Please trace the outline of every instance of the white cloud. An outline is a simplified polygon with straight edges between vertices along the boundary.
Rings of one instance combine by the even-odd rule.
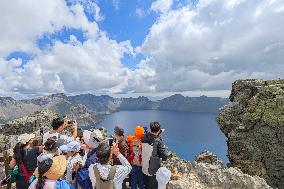
[[[99,91],[112,92],[119,92],[128,84],[128,77],[131,71],[123,66],[121,60],[125,53],[133,54],[133,49],[129,41],[118,42],[109,38],[105,33],[99,29],[96,22],[89,22],[84,12],[84,8],[92,5],[87,5],[81,0],[69,7],[65,4],[64,0],[46,0],[41,1],[33,0],[28,0],[24,2],[15,0],[14,2],[0,1],[0,20],[1,24],[0,37],[0,90],[1,94],[42,94],[60,92],[72,93],[77,92],[79,93]],[[42,51],[37,48],[35,42],[39,37],[45,33],[52,33],[61,29],[64,27],[82,29],[86,34],[87,40],[82,43],[78,41],[75,36],[71,35],[69,42],[66,44],[56,40],[54,44],[48,51]],[[23,65],[21,59],[13,59],[6,61],[4,57],[11,52],[21,50],[30,53],[36,54],[35,58]],[[95,12],[100,10],[92,3]]]
[[[72,27],[95,32],[97,29],[97,24],[88,22],[87,18],[84,14],[84,11],[82,6],[78,4],[73,5],[71,8],[67,7],[65,0],[24,0],[26,1],[18,0],[2,0],[0,4],[0,56],[7,56],[8,53],[12,51],[34,51],[38,50],[35,44],[36,39],[45,33],[52,33],[65,27]],[[91,32],[87,35],[93,35]]]
[[[149,58],[142,63],[149,69],[152,69],[155,74],[151,78],[149,85],[153,85],[156,92],[171,91],[210,90],[226,90],[230,88],[232,81],[236,79],[253,78],[260,78],[267,79],[276,78],[283,76],[284,66],[283,62],[284,56],[284,35],[282,34],[284,30],[284,15],[278,8],[283,6],[284,2],[280,0],[269,1],[263,0],[254,1],[246,0],[225,1],[221,0],[201,0],[196,9],[192,10],[191,7],[184,6],[176,10],[172,10],[160,16],[156,22],[151,28],[149,33],[140,49],[142,53]]]
[[[41,54],[36,58],[26,64],[22,67],[17,67],[20,65],[19,60],[12,59],[12,61],[1,63],[3,72],[1,75],[3,83],[7,83],[8,85],[6,89],[10,91],[18,91],[24,93],[51,93],[60,92],[75,93],[73,92],[82,93],[104,90],[111,92],[112,89],[120,85],[127,83],[128,73],[128,69],[123,67],[120,61],[124,53],[130,53],[132,50],[131,44],[127,41],[119,43],[111,40],[103,34],[97,39],[90,39],[81,44],[75,40],[73,35],[71,42],[66,44],[57,41],[50,52]]]
[[[173,0],[155,0],[151,5],[150,10],[157,12],[165,13],[170,10],[173,3]]]

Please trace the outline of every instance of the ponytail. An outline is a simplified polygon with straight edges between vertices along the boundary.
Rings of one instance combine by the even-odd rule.
[[[53,160],[51,159],[46,159],[42,161],[38,166],[38,171],[39,175],[36,187],[36,189],[43,189],[44,185],[45,185],[45,181],[46,177],[44,175],[50,168],[53,162]]]
[[[14,154],[14,159],[16,160],[17,164],[19,164],[23,161],[24,155],[24,146],[25,148],[26,144],[24,144],[20,142],[18,143],[17,143],[13,150]]]

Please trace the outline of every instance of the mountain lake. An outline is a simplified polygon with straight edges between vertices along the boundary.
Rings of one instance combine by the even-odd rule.
[[[226,162],[228,162],[228,158],[226,157],[227,151],[226,138],[219,128],[215,120],[217,114],[211,113],[199,113],[185,112],[167,111],[145,110],[139,111],[121,111],[105,116],[105,119],[100,122],[96,127],[105,127],[111,134],[116,125],[123,127],[126,135],[133,135],[135,126],[138,125],[149,127],[149,123],[152,121],[159,121],[165,131],[162,135],[168,150],[176,152],[181,157],[188,160],[193,160],[197,155],[205,150],[208,150],[214,153]]]

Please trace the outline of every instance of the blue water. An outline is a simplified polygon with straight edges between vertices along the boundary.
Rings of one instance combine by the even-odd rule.
[[[154,121],[159,121],[166,130],[163,134],[164,141],[169,150],[174,151],[183,158],[188,160],[192,160],[200,153],[205,150],[210,150],[226,162],[228,161],[226,156],[227,146],[225,137],[220,130],[215,120],[217,114],[207,113],[176,112],[174,111],[164,111],[147,110],[143,111],[122,111],[107,115],[103,121],[97,127],[105,127],[110,132],[112,132],[114,127],[118,125],[122,126],[125,130],[126,134],[133,134],[135,125],[140,125],[149,127],[149,122]]]

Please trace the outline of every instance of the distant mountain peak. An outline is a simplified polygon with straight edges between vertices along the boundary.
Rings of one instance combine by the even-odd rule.
[[[179,94],[175,94],[170,96],[166,98],[163,99],[184,99],[185,97],[183,95]]]
[[[56,94],[52,94],[47,97],[57,98],[55,97],[60,98],[67,98],[67,95],[64,93],[54,93]]]

